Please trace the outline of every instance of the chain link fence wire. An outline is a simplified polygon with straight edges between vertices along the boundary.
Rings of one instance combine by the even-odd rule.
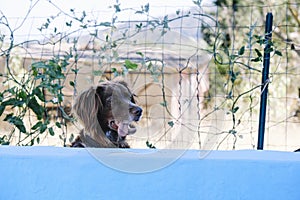
[[[1,126],[0,140],[2,144],[25,145],[44,145],[67,146],[79,132],[81,125],[72,117],[71,108],[73,98],[82,90],[101,81],[122,77],[129,85],[137,96],[137,101],[144,111],[142,119],[137,125],[139,131],[127,138],[132,148],[183,149],[256,149],[257,141],[262,64],[262,54],[265,43],[264,34],[265,14],[272,11],[274,18],[272,33],[270,74],[264,149],[293,150],[299,148],[300,140],[299,130],[300,108],[299,62],[300,58],[300,4],[296,2],[276,1],[261,2],[216,0],[211,2],[191,1],[192,6],[159,5],[151,7],[151,3],[129,7],[122,1],[113,3],[109,9],[82,10],[75,8],[63,9],[51,1],[41,1],[31,2],[27,15],[20,17],[6,17],[5,10],[1,10],[0,29],[1,97]],[[27,104],[23,95],[33,95],[44,109],[42,120],[38,117],[36,107]],[[47,16],[34,16],[30,14],[42,3],[54,10]],[[37,97],[34,88],[40,88],[46,100]]]

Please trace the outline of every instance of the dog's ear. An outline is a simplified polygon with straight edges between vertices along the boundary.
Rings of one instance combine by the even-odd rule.
[[[97,86],[95,90],[95,97],[97,101],[96,104],[97,102],[99,103],[101,107],[100,106],[101,110],[104,104],[106,99],[102,99],[106,96],[102,94],[105,94],[105,84],[101,84]]]
[[[98,110],[102,108],[102,104],[101,99],[98,95],[96,91],[98,87],[90,87],[82,92],[75,98],[73,106],[73,111],[84,125],[86,130],[90,129],[89,128],[94,126],[95,125],[93,124],[97,122],[97,116]]]

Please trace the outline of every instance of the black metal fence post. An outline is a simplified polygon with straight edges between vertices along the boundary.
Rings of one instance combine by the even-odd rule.
[[[264,49],[263,69],[262,74],[262,84],[261,91],[260,112],[259,121],[258,140],[258,144],[257,149],[262,151],[264,143],[265,121],[266,116],[267,98],[268,92],[269,76],[270,56],[270,43],[272,36],[272,27],[273,17],[272,13],[268,13],[266,16],[265,35],[266,45]]]

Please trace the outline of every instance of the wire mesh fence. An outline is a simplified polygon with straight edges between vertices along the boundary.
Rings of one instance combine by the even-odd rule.
[[[300,44],[299,37],[300,17],[300,4],[296,2],[264,2],[216,0],[211,2],[192,1],[192,6],[178,6],[170,5],[150,6],[152,2],[127,8],[125,3],[116,1],[108,10],[95,10],[63,9],[51,1],[40,1],[31,2],[26,17],[7,17],[2,9],[0,22],[1,46],[1,79],[2,85],[0,99],[1,127],[0,140],[1,144],[33,145],[48,145],[67,146],[82,127],[71,114],[72,99],[82,90],[101,81],[110,80],[120,77],[126,80],[136,95],[138,104],[142,106],[144,111],[136,134],[126,137],[133,148],[144,148],[148,147],[186,149],[256,149],[257,141],[263,53],[266,42],[264,33],[265,15],[269,12],[273,13],[274,19],[272,31],[273,37],[268,50],[271,54],[270,77],[268,81],[269,91],[267,102],[265,149],[292,150],[298,148],[300,142],[299,127],[299,77]],[[33,16],[29,15],[42,2],[56,10],[45,17]]]

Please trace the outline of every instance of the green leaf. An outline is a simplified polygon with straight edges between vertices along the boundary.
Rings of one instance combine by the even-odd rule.
[[[261,57],[258,57],[250,60],[253,62],[258,62],[262,61]]]
[[[40,61],[42,62],[37,62],[32,64],[33,69],[37,68],[40,69],[46,69],[47,67],[47,66],[44,62]]]
[[[26,129],[23,123],[23,121],[19,120],[20,121],[16,121],[14,125],[23,133],[26,133]]]
[[[39,121],[30,129],[35,130],[36,130],[41,127],[43,123],[40,121]]]
[[[111,23],[109,22],[102,22],[98,25],[100,26],[111,27]]]
[[[5,118],[4,117],[3,121],[7,121],[10,122],[10,119],[13,118],[13,113],[9,113],[11,114],[7,114]]]
[[[172,127],[174,126],[174,122],[173,121],[169,121],[168,124],[171,128]]]
[[[32,97],[28,103],[28,107],[37,115],[37,117],[39,120],[42,119],[44,112],[44,107],[40,105],[39,104],[34,96],[33,99]]]
[[[132,70],[137,69],[138,65],[139,64],[134,63],[129,60],[125,60],[125,65],[124,66],[128,69],[134,69]]]
[[[70,70],[76,74],[78,74],[79,69],[72,69]]]
[[[56,135],[55,134],[55,133],[52,127],[50,127],[49,129],[48,127],[49,134],[52,136]]]
[[[26,99],[27,97],[27,95],[25,91],[22,90],[18,92],[20,93],[17,94],[18,97],[22,99]]]
[[[56,122],[55,125],[59,128],[61,128],[61,124],[58,122]]]
[[[120,74],[116,68],[111,68],[111,72],[115,75],[113,76],[119,76]]]
[[[70,86],[74,87],[75,85],[74,81],[71,81],[69,82]]]
[[[148,147],[154,149],[156,149],[156,147],[148,141],[146,141],[147,148]]]
[[[270,47],[265,49],[265,53],[270,53],[274,50],[272,49],[274,48]]]
[[[135,14],[143,14],[143,11],[136,11]]]
[[[147,14],[149,11],[149,3],[147,3],[144,7],[144,10]]]
[[[2,142],[1,145],[9,145],[11,143],[8,141],[4,141],[6,142]]]
[[[163,107],[167,107],[167,102],[165,101],[159,104],[163,106]]]
[[[2,105],[0,105],[0,115],[1,117],[4,111],[6,106]]]
[[[255,47],[255,51],[258,57],[262,57],[262,53],[257,49]]]
[[[144,54],[141,52],[136,52],[136,54],[142,56],[140,57],[144,57]]]
[[[57,104],[63,102],[64,96],[64,95],[60,93],[58,94],[57,95]]]
[[[275,51],[274,53],[279,56],[282,56],[282,53],[280,51],[276,50]]]
[[[234,55],[230,55],[230,59],[232,60],[236,59],[239,55],[232,54]]]
[[[32,93],[38,97],[42,102],[43,102],[47,101],[45,99],[45,97],[41,89],[42,88],[35,88]]]
[[[13,114],[9,114],[5,117],[4,121],[7,121],[15,126],[21,131],[19,132],[26,133],[26,129],[22,120],[22,119],[16,116],[13,116]]]
[[[71,27],[72,25],[72,19],[70,22],[66,22],[66,26],[67,26]]]
[[[141,22],[140,24],[136,24],[136,27],[137,29],[141,29],[143,25]]]
[[[14,106],[18,103],[18,100],[14,98],[11,98],[6,101],[2,102],[2,105],[5,106],[11,105]]]
[[[237,107],[236,107],[232,109],[232,113],[236,113],[239,109],[238,105]]]
[[[239,54],[240,56],[244,54],[245,50],[245,46],[242,46],[238,52],[238,56]]]
[[[120,4],[116,4],[115,6],[114,4],[115,11],[116,13],[121,11],[120,6]]]
[[[40,134],[45,132],[47,128],[47,125],[46,124],[42,124],[40,128]]]

